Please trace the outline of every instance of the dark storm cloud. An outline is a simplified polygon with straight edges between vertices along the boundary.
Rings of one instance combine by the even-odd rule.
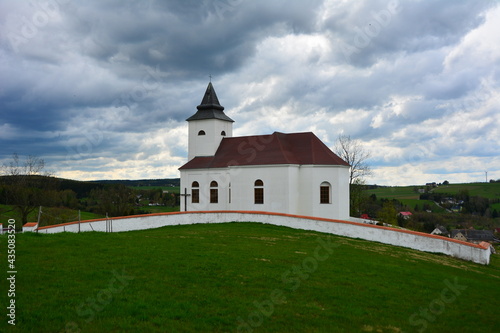
[[[261,134],[274,131],[314,131],[330,144],[339,133],[351,134],[375,148],[373,161],[381,166],[416,165],[445,156],[450,160],[456,154],[475,156],[493,156],[488,163],[494,165],[498,150],[498,100],[500,56],[496,23],[500,12],[496,1],[346,1],[323,0],[307,1],[179,0],[157,1],[101,1],[35,0],[28,2],[0,1],[0,160],[16,151],[22,155],[35,154],[58,166],[58,172],[76,177],[124,177],[129,178],[177,176],[176,169],[183,161],[187,145],[185,119],[195,112],[211,74],[220,100],[235,122],[235,130],[242,134]]]
[[[389,58],[396,56],[398,52],[413,53],[418,53],[428,50],[439,49],[457,43],[466,33],[475,28],[484,21],[484,17],[480,15],[487,9],[495,6],[495,2],[490,0],[476,1],[471,0],[458,2],[451,6],[448,0],[418,2],[397,0],[383,1],[359,1],[354,4],[345,3],[331,11],[331,15],[325,20],[324,27],[340,40],[338,46],[340,50],[339,61],[346,61],[353,65],[363,67],[370,66],[382,57]]]

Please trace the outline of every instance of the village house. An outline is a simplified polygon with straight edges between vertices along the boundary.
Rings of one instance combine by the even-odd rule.
[[[413,214],[410,212],[408,211],[398,212],[398,217],[400,217],[406,220],[410,218]]]
[[[451,236],[450,235],[448,231],[445,227],[440,225],[436,225],[435,229],[430,233],[434,235],[439,235],[447,237]]]
[[[224,107],[220,105],[212,83],[209,84],[196,113],[187,119],[188,125],[188,162],[180,167],[181,181],[181,211],[241,210],[275,212],[338,219],[349,219],[349,164],[331,151],[313,132],[289,133],[275,132],[271,134],[233,137],[233,120],[224,113]]]
[[[500,241],[494,235],[492,231],[486,230],[482,230],[460,229],[455,229],[451,231],[451,238],[459,240],[473,243],[478,244],[482,242],[487,242],[491,243]]]

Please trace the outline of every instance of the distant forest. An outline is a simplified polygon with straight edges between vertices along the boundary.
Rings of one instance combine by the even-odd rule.
[[[16,229],[20,229],[29,219],[36,220],[35,212],[43,205],[42,213],[39,217],[41,226],[73,221],[79,211],[88,212],[98,216],[110,215],[110,217],[178,210],[179,202],[178,188],[181,179],[125,180],[79,181],[39,175],[20,175],[0,176],[0,215],[3,219],[16,217]],[[172,187],[172,190],[166,189]]]

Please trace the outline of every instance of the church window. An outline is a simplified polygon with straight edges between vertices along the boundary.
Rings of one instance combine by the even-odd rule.
[[[221,136],[226,136],[226,132],[224,131],[222,131],[221,134]]]
[[[323,204],[330,204],[331,202],[331,188],[330,183],[326,182],[322,182],[320,186],[320,203]]]
[[[192,184],[192,188],[191,192],[192,203],[199,203],[199,183],[196,181],[195,180]]]
[[[212,181],[210,184],[210,203],[218,203],[218,184],[216,181]]]
[[[200,130],[198,133],[198,137],[199,136],[207,135],[206,134],[204,130]]]
[[[264,202],[264,184],[262,180],[259,179],[255,181],[254,186],[254,203],[257,204],[263,204]]]

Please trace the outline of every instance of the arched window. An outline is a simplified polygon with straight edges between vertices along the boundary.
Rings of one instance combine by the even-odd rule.
[[[210,184],[210,203],[218,203],[218,184],[216,181],[212,181]]]
[[[264,202],[264,184],[262,180],[259,179],[255,181],[254,186],[254,203],[257,204],[263,204]]]
[[[331,202],[331,187],[330,183],[326,182],[322,182],[320,186],[320,203],[323,204],[330,204]]]
[[[222,131],[221,134],[221,136],[226,136],[226,132],[224,131]]]
[[[193,181],[192,186],[192,188],[191,193],[192,203],[199,203],[199,184],[197,181]]]
[[[198,133],[198,136],[206,135],[205,131],[204,130],[200,130]]]

